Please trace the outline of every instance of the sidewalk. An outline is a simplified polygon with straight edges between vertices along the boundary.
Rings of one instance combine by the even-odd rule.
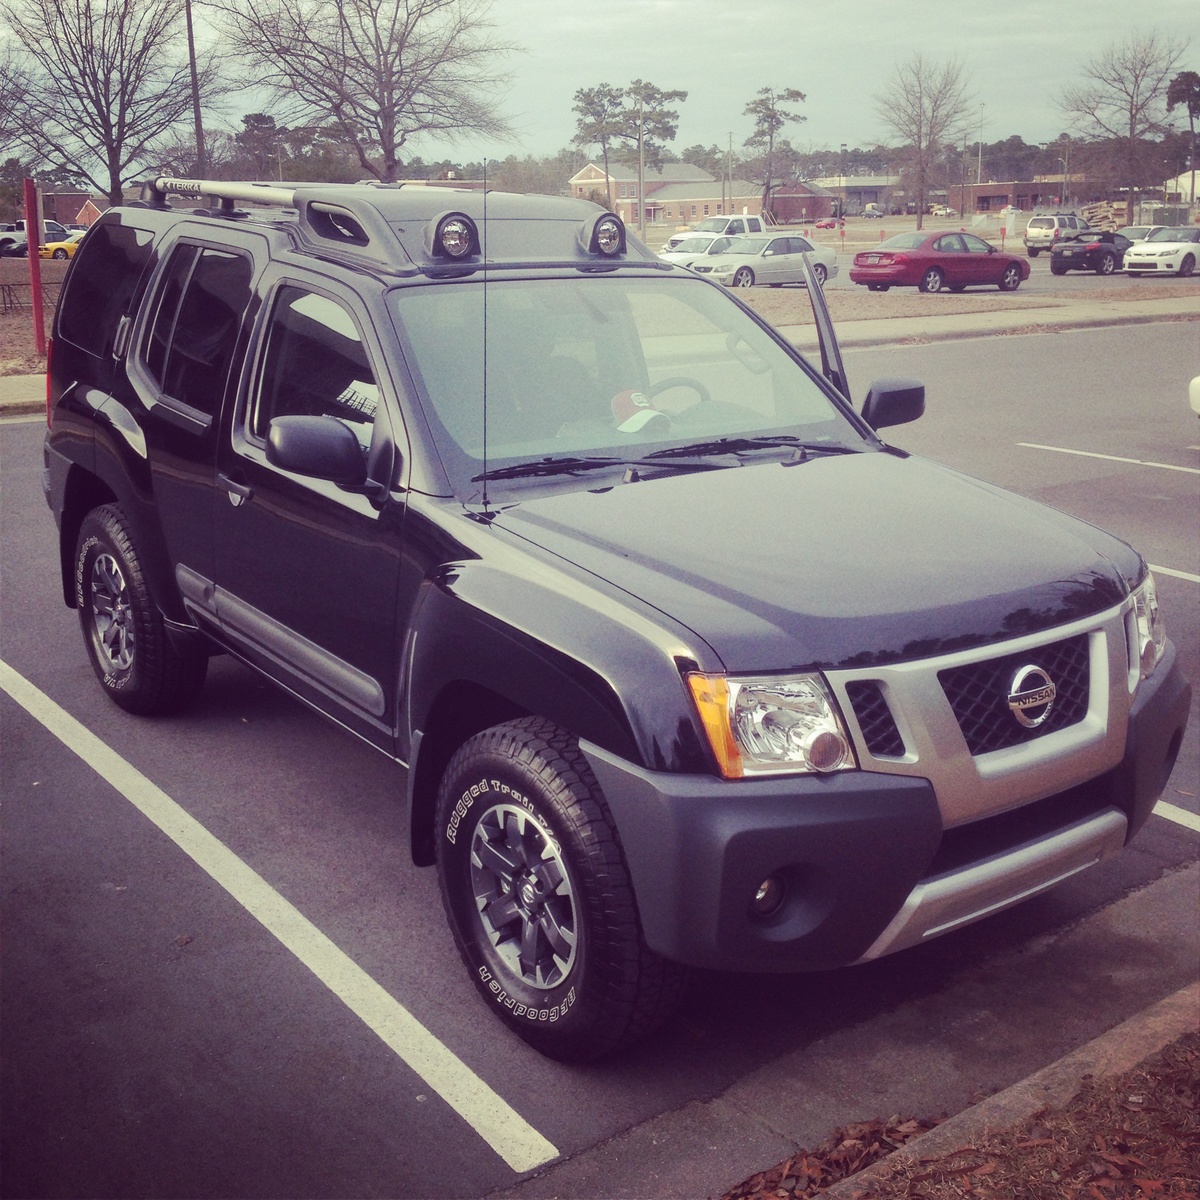
[[[1194,295],[1156,300],[1055,302],[1053,306],[954,314],[941,317],[917,317],[836,322],[835,327],[841,348],[862,347],[1003,335],[1059,332],[1068,330],[1183,320],[1200,320],[1200,304]],[[801,349],[816,347],[818,339],[813,325],[780,326],[780,332]]]
[[[1200,306],[1194,296],[1166,299],[1112,302],[1056,302],[1053,307],[957,314],[940,317],[926,316],[837,322],[836,329],[842,348],[918,343],[996,335],[1032,334],[1177,320],[1200,321]],[[0,418],[45,413],[45,378],[41,375],[0,376]],[[815,325],[780,326],[780,332],[801,349],[815,348],[817,344]]]

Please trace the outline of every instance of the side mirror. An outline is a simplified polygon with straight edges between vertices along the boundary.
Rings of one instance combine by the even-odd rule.
[[[925,388],[922,382],[904,378],[886,377],[873,381],[863,405],[862,416],[872,428],[877,429],[911,422],[922,416],[925,408]]]
[[[283,416],[272,419],[268,428],[266,457],[272,465],[297,474],[327,480],[343,487],[354,488],[361,487],[367,479],[365,456],[353,431],[337,418],[322,416]]]

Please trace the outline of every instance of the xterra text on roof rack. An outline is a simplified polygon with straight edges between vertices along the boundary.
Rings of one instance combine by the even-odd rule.
[[[586,1060],[628,1043],[670,1013],[686,966],[790,972],[869,960],[963,925],[1050,886],[1119,851],[1149,815],[1179,749],[1190,695],[1160,621],[1153,580],[1135,550],[1091,526],[887,446],[875,430],[920,416],[925,390],[909,380],[878,380],[856,413],[818,286],[808,286],[823,341],[819,370],[719,286],[659,261],[611,215],[583,201],[402,186],[272,186],[157,180],[138,205],[109,210],[85,237],[65,280],[52,343],[44,489],[58,524],[64,601],[77,609],[88,654],[104,692],[132,713],[176,711],[197,694],[211,653],[231,652],[404,766],[413,860],[437,865],[448,919],[473,982],[496,1015],[547,1055]],[[171,193],[206,205],[168,207]]]

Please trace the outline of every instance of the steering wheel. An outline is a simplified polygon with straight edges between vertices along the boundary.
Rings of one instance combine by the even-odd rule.
[[[702,403],[712,403],[712,397],[707,387],[699,381],[690,377],[678,376],[667,378],[647,387],[644,393],[651,399],[660,393],[675,387],[685,387],[695,392]]]

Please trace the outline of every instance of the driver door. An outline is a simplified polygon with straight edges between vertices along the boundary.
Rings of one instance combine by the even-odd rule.
[[[370,323],[355,296],[285,281],[269,297],[248,390],[219,449],[215,535],[216,607],[224,633],[247,658],[292,690],[370,740],[386,747],[395,724],[398,586],[405,508],[394,482],[400,458]],[[273,419],[300,415],[341,422],[355,433],[374,489],[350,489],[274,467],[267,454]]]

